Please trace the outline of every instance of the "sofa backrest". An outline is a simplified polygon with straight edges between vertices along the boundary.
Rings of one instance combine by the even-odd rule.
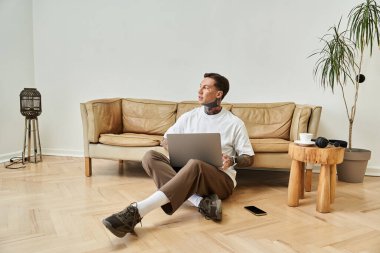
[[[81,104],[82,118],[86,124],[85,135],[88,142],[98,143],[100,134],[140,133],[158,135],[163,135],[175,122],[182,114],[199,106],[198,102],[194,101],[175,102],[144,99],[115,98],[113,99],[101,99],[91,101]],[[235,103],[231,104],[225,103],[222,104],[224,109],[229,110],[244,121],[250,138],[252,139],[271,138],[279,138],[292,141],[297,140],[300,132],[308,132],[316,135],[318,128],[321,112],[321,106],[301,105],[297,105],[292,102],[283,102],[281,103]]]
[[[279,138],[289,140],[293,113],[295,108],[295,103],[289,102],[285,102],[281,103],[237,103],[233,104],[231,111],[233,114],[237,116],[244,121],[248,134],[251,139],[270,138]]]
[[[122,99],[122,109],[123,131],[125,133],[142,133],[159,135],[163,135],[168,129],[171,126],[175,123],[176,119],[177,103],[173,102],[165,101],[161,101],[145,99]]]

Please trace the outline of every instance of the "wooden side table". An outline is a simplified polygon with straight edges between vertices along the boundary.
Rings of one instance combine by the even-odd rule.
[[[288,206],[294,207],[299,205],[299,199],[304,197],[304,164],[306,163],[321,164],[319,179],[316,211],[323,213],[330,212],[330,203],[333,203],[335,198],[336,178],[336,165],[343,162],[345,148],[335,147],[319,148],[315,146],[309,147],[302,146],[290,143],[288,153],[292,159],[288,190]]]

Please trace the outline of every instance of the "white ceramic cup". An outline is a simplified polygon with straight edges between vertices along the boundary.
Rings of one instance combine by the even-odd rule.
[[[301,133],[299,134],[300,138],[300,141],[303,143],[310,143],[313,136],[313,134],[311,133]]]

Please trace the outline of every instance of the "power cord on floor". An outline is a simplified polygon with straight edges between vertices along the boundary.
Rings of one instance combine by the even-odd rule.
[[[12,157],[9,162],[6,162],[5,164],[5,168],[12,169],[17,169],[26,167],[27,166],[23,163],[22,159],[24,158],[20,157]]]

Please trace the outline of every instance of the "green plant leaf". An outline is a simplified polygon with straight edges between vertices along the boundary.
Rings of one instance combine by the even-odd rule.
[[[314,67],[313,74],[314,72],[314,77],[320,76],[319,82],[324,89],[330,87],[333,93],[337,84],[346,84],[348,80],[352,82],[354,80],[351,76],[354,71],[355,65],[355,47],[352,41],[345,37],[347,31],[339,32],[340,21],[338,26],[331,27],[329,30],[330,33],[325,34],[320,40],[324,45],[321,50],[313,53],[308,57],[319,57]]]
[[[380,49],[380,7],[375,0],[365,0],[365,2],[358,5],[351,9],[348,16],[347,30],[339,33],[339,29],[342,17],[337,26],[331,27],[328,31],[320,40],[323,45],[322,49],[313,53],[308,57],[316,57],[317,59],[313,71],[314,78],[319,78],[318,82],[325,89],[330,87],[333,93],[336,86],[341,87],[343,99],[349,123],[349,138],[348,145],[350,150],[352,146],[352,128],[356,113],[356,108],[359,91],[359,83],[356,76],[361,73],[361,68],[363,57],[364,48],[369,47],[370,51],[370,56],[372,56],[373,44],[376,43]],[[353,105],[349,108],[344,87],[348,83],[354,84],[355,94]],[[360,61],[356,57],[359,51]],[[347,32],[350,35],[347,37]]]
[[[370,55],[372,55],[373,49],[374,40],[376,41],[378,46],[380,46],[380,35],[379,31],[380,23],[380,8],[377,4],[375,0],[366,0],[366,2],[359,5],[355,7],[350,11],[349,16],[348,26],[350,33],[350,38],[355,40],[356,47],[363,53],[365,47],[369,46],[370,51]]]

